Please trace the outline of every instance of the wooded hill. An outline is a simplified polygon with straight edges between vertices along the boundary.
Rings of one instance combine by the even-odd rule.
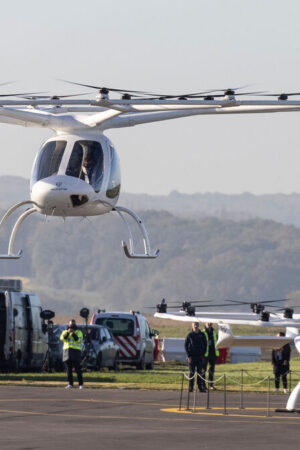
[[[158,304],[163,297],[170,301],[209,299],[223,300],[227,298],[256,300],[282,298],[294,291],[300,290],[300,230],[295,227],[261,219],[256,219],[237,222],[213,218],[191,219],[176,217],[167,212],[143,211],[141,215],[148,229],[153,249],[159,247],[162,254],[155,260],[130,260],[126,258],[121,247],[121,239],[127,240],[127,231],[119,217],[113,214],[89,219],[67,219],[65,224],[62,219],[56,218],[47,221],[40,215],[32,216],[25,221],[16,241],[16,250],[23,247],[24,255],[19,261],[0,261],[1,276],[26,276],[30,278],[30,288],[40,295],[44,307],[55,309],[59,313],[75,313],[84,305],[93,311],[98,308],[121,310],[138,309],[150,312],[143,307]],[[1,234],[0,247],[2,253],[6,252],[10,227],[6,225]]]

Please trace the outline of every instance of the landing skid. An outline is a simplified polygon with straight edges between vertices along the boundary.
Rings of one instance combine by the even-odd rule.
[[[120,206],[117,206],[112,209],[119,214],[123,221],[126,225],[129,233],[129,247],[125,241],[122,241],[122,246],[124,250],[125,254],[128,258],[143,259],[155,259],[159,254],[159,250],[157,249],[151,254],[150,243],[147,231],[140,217],[131,210]],[[124,213],[129,215],[134,219],[138,226],[143,238],[144,252],[143,254],[135,253],[134,250],[133,239],[130,226],[128,222],[125,217]]]
[[[37,211],[35,207],[36,205],[35,202],[29,201],[23,201],[13,206],[7,211],[3,217],[0,222],[0,228],[3,224],[14,211],[20,207],[27,204],[34,205],[33,207],[28,209],[20,215],[13,228],[10,238],[8,248],[8,254],[0,254],[0,259],[19,259],[22,255],[22,250],[19,250],[18,253],[14,253],[14,245],[17,232],[20,226],[27,216]]]
[[[142,221],[139,216],[129,209],[119,206],[112,209],[119,214],[126,225],[129,233],[129,245],[123,240],[122,244],[125,254],[128,258],[143,259],[153,259],[157,257],[159,253],[158,249],[152,254],[150,248],[150,243],[147,231]],[[37,211],[37,204],[32,201],[23,201],[11,207],[4,215],[0,222],[0,228],[14,211],[20,207],[26,205],[34,205],[21,214],[14,226],[10,237],[7,254],[0,254],[0,259],[19,259],[22,254],[22,250],[19,250],[18,253],[14,253],[14,245],[18,229],[26,217]],[[133,218],[137,224],[142,235],[144,249],[144,253],[135,253],[132,234],[130,226],[124,215],[127,214]]]

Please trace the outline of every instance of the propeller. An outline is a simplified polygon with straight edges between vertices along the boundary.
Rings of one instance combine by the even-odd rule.
[[[261,300],[254,301],[256,302],[251,301],[235,300],[229,299],[225,301],[227,301],[239,304],[246,304],[250,305],[255,303],[256,304],[266,304],[278,302],[284,302],[290,299],[286,298],[285,298],[283,299],[265,300],[259,301]],[[272,306],[271,304],[270,306]]]
[[[295,92],[291,92],[289,93],[280,93],[274,94],[276,93],[266,94],[262,94],[262,96],[269,97],[277,97],[279,101],[280,100],[288,100],[288,97],[291,96],[296,96],[300,95],[300,91],[299,93]]]
[[[274,306],[270,304],[272,303],[280,302],[284,302],[288,300],[289,299],[275,299],[273,300],[265,300],[254,302],[235,300],[227,300],[229,301],[239,305],[250,305],[251,311],[257,314],[261,313],[265,310],[265,306],[272,307]]]

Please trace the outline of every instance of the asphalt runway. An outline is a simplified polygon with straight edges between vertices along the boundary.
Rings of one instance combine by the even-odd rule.
[[[299,448],[300,434],[300,413],[276,413],[275,408],[285,408],[287,395],[270,395],[270,415],[268,415],[266,394],[244,394],[243,405],[245,409],[240,409],[240,393],[226,393],[226,416],[224,412],[224,392],[215,392],[210,395],[210,409],[206,409],[207,394],[197,394],[195,406],[193,394],[190,399],[190,411],[186,410],[186,393],[182,407],[182,411],[178,411],[179,403],[179,392],[128,390],[85,389],[81,391],[74,389],[7,386],[0,386],[0,449],[40,449],[116,449],[120,450],[135,449],[211,449],[252,450],[256,449],[273,450],[285,448],[291,450]]]

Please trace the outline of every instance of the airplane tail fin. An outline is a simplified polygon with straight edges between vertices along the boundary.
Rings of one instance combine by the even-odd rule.
[[[286,329],[286,337],[289,337],[294,338],[298,336],[299,332],[298,328],[288,327]]]
[[[216,343],[217,348],[226,347],[230,347],[232,344],[234,340],[234,336],[232,332],[231,327],[229,324],[221,324],[223,325],[219,325],[218,334],[218,338],[217,345]]]

